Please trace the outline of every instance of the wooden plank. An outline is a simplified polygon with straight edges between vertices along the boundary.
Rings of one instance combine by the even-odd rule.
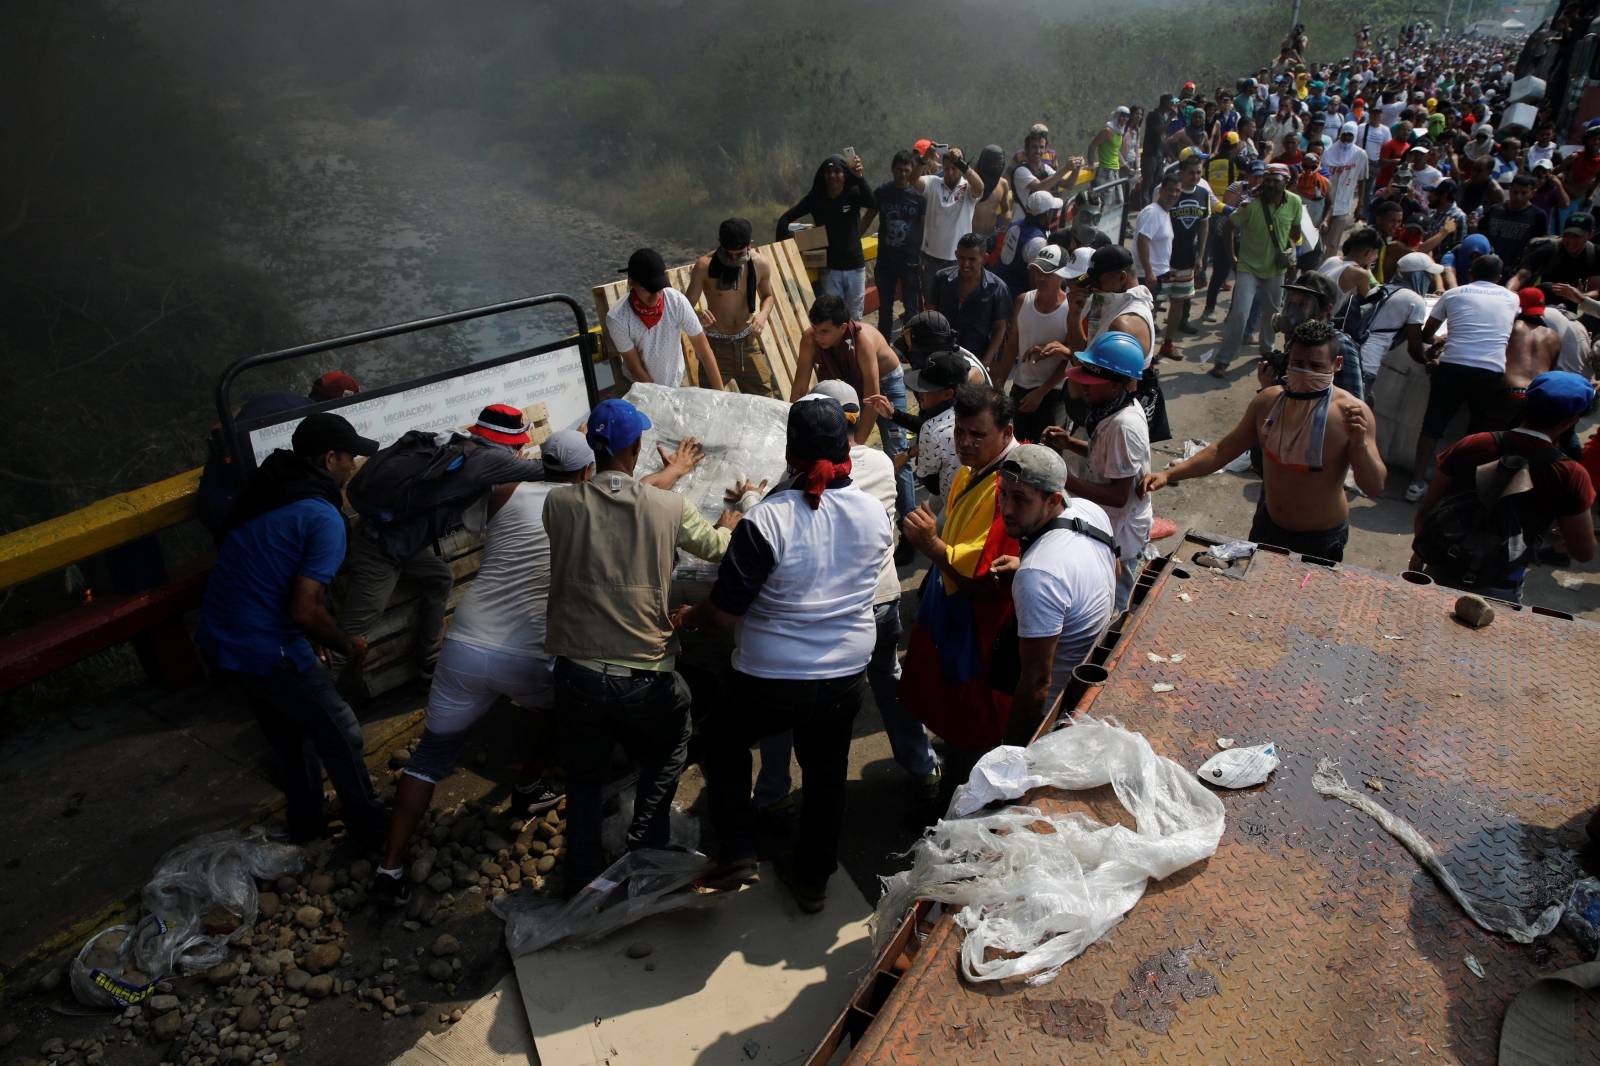
[[[195,515],[201,468],[195,468],[151,485],[107,497],[87,507],[0,537],[0,588],[6,588],[98,554],[183,521]]]

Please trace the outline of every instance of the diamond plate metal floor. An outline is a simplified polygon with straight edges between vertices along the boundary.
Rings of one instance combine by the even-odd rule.
[[[1264,550],[1238,576],[1195,568],[1186,561],[1201,545],[1186,540],[1176,559],[1192,576],[1169,575],[1155,588],[1091,712],[1145,733],[1157,751],[1192,769],[1218,750],[1217,737],[1278,744],[1283,764],[1266,785],[1224,795],[1228,825],[1215,857],[1151,887],[1122,924],[1042,987],[966,985],[957,974],[960,932],[948,918],[938,922],[848,1059],[853,1064],[1145,1062],[1493,1063],[1504,1006],[1534,977],[1582,960],[1564,929],[1529,947],[1478,930],[1404,848],[1364,814],[1312,790],[1311,777],[1320,758],[1337,758],[1347,779],[1417,826],[1470,895],[1512,903],[1529,915],[1566,895],[1589,811],[1600,798],[1600,701],[1594,696],[1600,625],[1502,608],[1489,628],[1471,631],[1449,617],[1456,592],[1351,568],[1331,569]],[[1109,790],[1038,797],[1047,809],[1084,809],[1101,819],[1129,819]],[[1591,1050],[1600,1040],[1594,1004],[1580,1005],[1580,1036]],[[1177,664],[1151,661],[1150,654],[1185,657]],[[1470,953],[1484,969],[1479,979],[1464,961]]]

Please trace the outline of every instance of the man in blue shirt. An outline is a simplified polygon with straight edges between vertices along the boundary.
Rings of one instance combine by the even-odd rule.
[[[921,271],[921,250],[926,199],[916,180],[916,158],[910,151],[902,150],[894,156],[891,165],[892,180],[881,184],[874,192],[879,220],[879,243],[875,269],[875,282],[879,295],[878,328],[886,337],[891,335],[896,288],[897,283],[907,319],[922,310]]]
[[[376,798],[364,761],[361,727],[312,647],[312,640],[357,662],[367,654],[365,638],[343,633],[323,603],[324,590],[344,560],[347,538],[340,493],[355,471],[357,457],[375,454],[378,442],[358,435],[346,419],[325,411],[305,417],[294,431],[291,450],[275,450],[255,473],[234,509],[206,592],[196,644],[222,675],[245,694],[273,752],[278,784],[286,796],[289,835],[295,843],[315,839],[327,831],[321,781],[324,767],[341,800],[346,828],[353,843],[363,848],[380,842],[386,828],[386,815]]]
[[[927,306],[942,313],[955,329],[961,346],[977,355],[986,367],[993,367],[1004,343],[1013,303],[1011,293],[1003,281],[984,267],[984,242],[980,234],[968,233],[957,241],[956,258],[957,265],[938,272],[926,301]]]

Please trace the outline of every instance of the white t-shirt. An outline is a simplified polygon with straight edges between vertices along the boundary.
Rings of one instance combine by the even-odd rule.
[[[1151,454],[1147,419],[1141,405],[1136,402],[1128,405],[1096,426],[1091,438],[1084,479],[1095,484],[1103,484],[1131,476],[1127,502],[1121,507],[1104,507],[1104,514],[1110,519],[1123,562],[1134,565],[1148,539],[1153,520],[1153,504],[1150,495],[1138,496],[1136,489],[1141,478],[1151,471]]]
[[[873,602],[874,606],[900,598],[901,593],[897,571],[893,561],[893,544],[899,539],[895,521],[897,479],[893,460],[881,450],[863,445],[852,445],[850,452],[852,481],[855,486],[879,501],[884,507],[894,533],[891,542],[891,549],[885,556]]]
[[[626,297],[607,312],[606,319],[607,329],[618,352],[637,351],[646,369],[655,383],[674,389],[682,384],[686,372],[680,333],[692,337],[700,335],[703,331],[699,318],[685,296],[673,288],[662,290],[664,301],[662,316],[654,327],[647,329],[632,308],[630,300]]]
[[[1424,325],[1428,312],[1425,298],[1410,288],[1401,286],[1396,288],[1374,315],[1367,336],[1360,351],[1361,370],[1363,374],[1377,374],[1384,356],[1398,342],[1403,339],[1407,325]]]
[[[1547,146],[1541,146],[1536,142],[1528,146],[1527,153],[1527,161],[1530,168],[1538,161],[1548,159],[1553,161],[1558,146],[1553,142]]]
[[[1380,111],[1382,124],[1386,127],[1393,127],[1399,120],[1400,113],[1407,107],[1406,101],[1401,100],[1390,103],[1383,104]]]
[[[546,630],[546,606],[550,583],[550,543],[541,517],[547,495],[558,483],[535,482],[518,485],[487,525],[485,542],[477,574],[454,613],[448,639],[492,650],[543,658]]]
[[[917,456],[915,460],[914,473],[917,479],[936,478],[938,487],[937,493],[941,499],[948,499],[950,486],[961,465],[954,448],[954,405],[925,420],[917,434]]]
[[[1576,373],[1584,377],[1589,378],[1588,357],[1591,341],[1589,331],[1577,320],[1568,316],[1561,308],[1548,307],[1544,316],[1545,323],[1557,332],[1561,340],[1561,349],[1555,369]]]
[[[1043,535],[1024,555],[1011,587],[1019,638],[1059,637],[1053,667],[1050,700],[1065,684],[1073,669],[1082,663],[1105,630],[1115,606],[1116,562],[1110,550],[1094,539],[1068,530],[1054,530]],[[1061,517],[1077,518],[1110,534],[1112,526],[1104,511],[1089,500],[1073,499]]]
[[[1372,164],[1381,162],[1380,155],[1383,147],[1392,137],[1392,133],[1387,123],[1374,126],[1369,123],[1361,126],[1355,140],[1355,144],[1364,150]]]
[[[1487,281],[1475,281],[1467,285],[1448,290],[1439,296],[1429,317],[1444,321],[1448,328],[1440,362],[1504,372],[1506,350],[1520,303],[1517,295],[1500,285]]]
[[[1026,190],[1036,181],[1052,176],[1057,171],[1047,163],[1041,161],[1041,172],[1036,174],[1025,164],[1020,164],[1013,169],[1011,186],[1013,197],[1012,219],[1017,220],[1026,216],[1023,204],[1029,194]]]
[[[1419,168],[1414,169],[1412,181],[1413,188],[1425,192],[1431,190],[1444,180],[1443,174],[1438,168],[1426,165]]]
[[[922,249],[925,254],[941,260],[954,261],[958,238],[971,231],[975,204],[965,177],[961,178],[954,189],[947,186],[941,175],[925,175],[919,179],[926,205]]]
[[[1151,203],[1143,208],[1138,215],[1135,229],[1136,235],[1147,238],[1150,248],[1150,268],[1158,278],[1169,271],[1174,233],[1169,212],[1158,203]],[[1143,265],[1136,252],[1135,270],[1141,270]]]
[[[1024,294],[1016,318],[1018,359],[1011,373],[1011,384],[1024,388],[1033,389],[1045,384],[1057,368],[1059,360],[1025,361],[1025,356],[1032,347],[1045,345],[1053,341],[1065,342],[1068,328],[1068,299],[1063,295],[1057,308],[1048,314],[1036,310],[1037,289]]]
[[[1334,217],[1347,215],[1355,210],[1360,183],[1368,176],[1370,164],[1367,154],[1355,145],[1348,145],[1341,141],[1328,148],[1322,162],[1322,168],[1328,177],[1331,188],[1329,209]]]

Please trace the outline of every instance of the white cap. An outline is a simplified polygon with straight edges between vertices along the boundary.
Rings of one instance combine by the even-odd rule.
[[[1080,247],[1073,252],[1062,270],[1066,271],[1061,275],[1069,280],[1081,278],[1088,274],[1092,263],[1093,251],[1086,247]]]
[[[1128,106],[1118,106],[1115,110],[1114,114],[1121,116],[1129,116],[1131,112]]]
[[[1028,215],[1038,215],[1045,214],[1060,210],[1064,205],[1064,201],[1047,190],[1039,190],[1029,195],[1024,202],[1024,209]]]
[[[1427,253],[1419,252],[1410,252],[1400,258],[1395,268],[1397,273],[1425,272],[1431,275],[1439,275],[1444,270],[1443,266],[1435,261]]]
[[[1553,164],[1550,158],[1541,158],[1533,163],[1531,167],[1532,171],[1545,170],[1553,170]]]
[[[1359,127],[1354,121],[1346,121],[1342,126],[1340,132],[1340,137],[1347,136],[1354,138],[1359,132]]]

